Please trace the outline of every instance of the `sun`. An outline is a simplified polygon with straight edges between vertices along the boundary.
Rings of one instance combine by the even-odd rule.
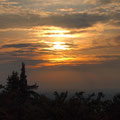
[[[52,37],[65,38],[72,38],[73,36],[72,35],[60,33],[61,34],[52,34],[47,37]]]
[[[75,38],[76,36],[72,34],[71,35],[71,30],[58,27],[45,27],[39,28],[39,27],[35,29],[39,29],[34,33],[32,34],[34,34],[38,37],[42,37],[55,38],[61,38],[59,39],[64,38]]]
[[[69,30],[65,30],[60,28],[54,28],[54,29],[49,31],[49,33],[52,33],[48,36],[51,37],[61,37],[59,38],[64,37],[69,37],[67,38],[72,37],[74,36],[71,35],[67,33],[71,32]]]
[[[68,49],[68,48],[67,44],[66,46],[64,42],[54,42],[53,45],[53,49],[56,50],[64,50]]]

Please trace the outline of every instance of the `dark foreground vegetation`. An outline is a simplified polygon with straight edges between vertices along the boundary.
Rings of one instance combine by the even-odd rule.
[[[69,98],[67,97],[68,93],[67,92],[57,93],[59,92],[54,92],[54,99],[51,99],[45,96],[46,95],[41,95],[33,90],[38,88],[37,84],[31,85],[31,86],[27,84],[27,77],[25,73],[25,66],[23,62],[20,77],[17,72],[12,72],[12,75],[8,76],[6,86],[4,86],[0,85],[1,92],[0,93],[0,120],[120,120],[120,95],[115,95],[112,100],[105,100],[102,92],[100,92],[96,95],[93,93],[89,95],[86,97],[84,96],[84,92],[77,92],[73,97]]]

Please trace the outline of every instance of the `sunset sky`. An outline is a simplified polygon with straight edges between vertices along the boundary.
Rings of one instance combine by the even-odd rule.
[[[105,89],[109,90],[114,89],[120,89],[120,0],[0,0],[0,83],[5,83],[7,77],[11,72],[13,70],[20,72],[21,62],[25,62],[26,65],[28,78],[30,83],[34,83],[35,82],[39,84],[39,89],[44,91],[59,90],[78,90]]]

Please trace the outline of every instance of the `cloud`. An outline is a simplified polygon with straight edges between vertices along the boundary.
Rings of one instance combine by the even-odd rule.
[[[0,0],[0,2],[4,2],[8,0]]]
[[[0,0],[2,6],[3,5],[17,5],[19,3],[15,2],[11,2],[3,1],[1,2]]]
[[[68,8],[64,9],[66,8],[60,8],[62,9],[58,9],[58,11],[65,12],[71,12],[75,10],[75,8]]]
[[[24,43],[20,44],[13,44],[3,45],[2,48],[29,48],[27,47],[32,48],[34,47],[34,48],[38,47],[42,48],[46,47],[50,47],[49,46],[43,43]]]
[[[98,69],[102,70],[101,69],[109,68],[107,69],[111,68],[109,69],[116,68],[120,68],[120,55],[102,55],[100,56],[94,56],[95,58],[95,60],[94,59],[90,61],[87,61],[87,62],[83,60],[79,61],[74,61],[70,64],[64,63],[63,62],[53,63],[49,65],[45,65],[44,63],[48,63],[47,64],[51,63],[51,61],[45,61],[41,63],[37,62],[34,63],[36,64],[32,64],[32,61],[31,64],[29,64],[31,69],[32,68],[33,68],[41,70],[45,69],[48,70],[60,70],[65,71],[63,70],[75,71],[79,71],[83,72],[86,71],[90,71]],[[96,60],[97,59],[99,59],[99,61]]]
[[[116,45],[120,46],[120,36],[116,36],[113,40]]]
[[[112,49],[119,48],[119,45],[117,44],[115,45],[96,45],[86,48],[80,49],[80,51],[84,51],[97,50],[105,49],[109,49],[114,48]]]
[[[70,14],[60,15],[56,15],[44,17],[41,16],[36,14],[29,14],[21,15],[15,14],[17,15],[13,14],[1,14],[0,17],[0,27],[1,29],[10,28],[29,28],[37,26],[55,26],[59,27],[74,28],[82,28],[89,27],[97,23],[98,22],[104,22],[108,20],[108,17],[103,15],[93,14],[82,13],[79,13],[75,14]]]
[[[22,6],[22,5],[31,4],[32,7],[34,5],[30,3],[36,3],[34,4],[41,3],[51,3],[51,6],[53,2],[65,4],[63,3],[67,3],[64,1],[60,2],[57,0],[51,0],[53,1],[47,0],[45,1],[39,0],[32,1],[34,0],[26,1],[20,0],[18,6],[13,5],[4,7],[1,8],[0,11],[2,11],[0,15],[0,27],[1,29],[12,28],[29,28],[37,26],[53,26],[69,28],[81,28],[90,27],[98,22],[106,22],[110,20],[118,20],[120,19],[119,17],[120,15],[119,10],[119,6],[114,5],[109,6],[105,4],[104,6],[100,5],[95,5],[95,6],[91,8],[90,5],[83,5],[86,6],[79,11],[77,11],[77,3],[80,3],[80,1],[78,0],[75,1],[76,6],[69,6],[65,8],[60,6],[57,6],[57,10],[53,10],[54,11],[50,12],[51,10],[44,8],[44,11],[41,12],[41,10],[33,9],[28,7],[28,9]],[[102,3],[100,4],[109,3],[113,3],[120,2],[120,0],[93,0],[97,3]],[[83,2],[81,1],[81,3],[89,3],[91,0],[86,0]],[[60,14],[58,10],[60,10],[61,11],[65,11],[63,12],[67,14]],[[17,2],[17,0],[12,0],[11,2],[9,1],[11,3]],[[68,15],[72,10],[73,13],[69,14]],[[118,22],[115,24],[119,24],[119,21]],[[70,2],[72,3],[73,1],[71,0]],[[77,12],[73,12],[74,10]],[[81,10],[81,14],[80,12]],[[114,10],[114,14],[113,12]]]
[[[5,45],[1,47],[3,48],[19,48],[28,47],[32,45],[30,44],[11,44],[9,45]]]
[[[113,3],[114,3],[118,2],[119,4],[120,0],[96,0],[96,2],[104,4]]]
[[[115,3],[119,3],[120,1],[120,0],[85,0],[85,3],[96,4],[104,4]]]

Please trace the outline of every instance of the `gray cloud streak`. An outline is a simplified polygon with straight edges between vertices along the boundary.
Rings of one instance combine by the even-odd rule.
[[[60,15],[56,15],[45,17],[40,17],[42,16],[35,14],[37,15],[33,14],[20,15],[10,14],[1,14],[0,17],[0,27],[1,29],[10,28],[30,28],[36,26],[53,26],[69,28],[82,28],[89,27],[97,23],[98,22],[104,22],[110,19],[109,18],[108,16],[107,16],[95,14],[79,13],[75,14],[70,14]]]

